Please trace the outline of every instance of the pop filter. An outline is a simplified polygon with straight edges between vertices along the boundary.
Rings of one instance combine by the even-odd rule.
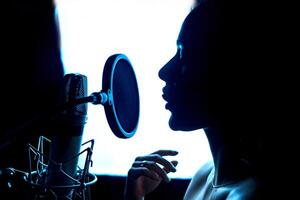
[[[120,138],[128,138],[132,137],[135,133],[137,128],[139,117],[139,95],[137,82],[135,74],[132,66],[127,56],[123,54],[114,54],[108,58],[106,62],[103,70],[102,87],[102,91],[106,93],[108,97],[108,102],[104,104],[105,113],[109,125],[111,129],[116,136]]]

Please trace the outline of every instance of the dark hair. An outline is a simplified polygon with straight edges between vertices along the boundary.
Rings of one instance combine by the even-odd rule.
[[[257,69],[253,64],[259,59],[256,57],[248,57],[253,49],[253,45],[247,40],[251,34],[247,27],[249,22],[243,19],[244,24],[240,25],[240,18],[245,19],[245,15],[238,15],[238,12],[228,6],[221,0],[208,0],[206,1],[198,1],[199,4],[195,7],[187,17],[184,22],[181,34],[187,33],[192,36],[186,40],[193,39],[193,45],[200,48],[196,49],[197,55],[194,62],[196,67],[201,64],[200,68],[207,67],[208,86],[209,104],[209,112],[218,125],[225,132],[227,140],[235,140],[242,158],[246,160],[255,167],[260,165],[262,153],[264,150],[265,134],[264,129],[258,129],[263,123],[262,109],[263,101],[259,98],[261,90],[255,81],[260,81],[260,73],[257,74]],[[195,74],[200,73],[199,70],[195,69]]]

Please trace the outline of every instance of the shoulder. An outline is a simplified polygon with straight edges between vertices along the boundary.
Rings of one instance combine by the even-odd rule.
[[[185,199],[193,199],[194,196],[199,196],[202,192],[202,191],[206,190],[207,183],[213,168],[214,167],[213,162],[208,162],[199,169],[193,177],[187,189],[184,200]]]
[[[204,179],[206,181],[214,166],[213,162],[211,161],[209,161],[200,168],[193,177],[192,180],[192,181],[196,181]]]

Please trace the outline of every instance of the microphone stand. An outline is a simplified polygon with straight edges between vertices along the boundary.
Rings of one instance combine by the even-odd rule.
[[[16,139],[24,135],[25,130],[37,124],[40,124],[49,119],[55,115],[74,106],[86,103],[92,103],[96,105],[100,104],[105,105],[109,99],[107,93],[100,91],[102,92],[95,92],[88,96],[70,100],[63,104],[55,107],[41,114],[37,115],[19,126],[6,132],[3,137],[5,142],[0,144],[0,150],[6,146],[10,144]],[[35,154],[34,158],[38,157],[40,159],[36,162],[41,163],[42,167],[47,165],[44,162],[44,158],[50,159],[44,154],[43,149],[36,148],[28,143],[29,157],[29,173],[25,172],[12,168],[0,170],[0,172],[10,172],[10,177],[21,174],[26,182],[30,184],[32,187],[45,189],[45,185],[40,184],[38,178],[38,172],[32,170],[31,159],[31,151]],[[90,142],[92,146],[81,152],[77,156],[87,151],[87,156],[82,174],[80,179],[77,184],[75,184],[68,186],[53,186],[50,189],[76,188],[77,191],[80,187],[83,190],[81,191],[83,200],[86,200],[86,195],[85,193],[88,186],[94,184],[97,180],[96,176],[88,173],[89,165],[92,162],[91,157],[93,149],[94,144],[93,140],[83,143],[82,146]],[[49,142],[50,140],[43,136],[39,136],[41,141],[45,140]],[[87,196],[90,196],[90,191],[87,191],[89,193]],[[2,173],[0,177],[1,178]]]

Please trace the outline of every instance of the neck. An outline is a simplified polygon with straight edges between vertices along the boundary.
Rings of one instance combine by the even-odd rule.
[[[224,185],[232,183],[244,178],[249,175],[249,168],[246,163],[241,157],[239,153],[238,138],[231,137],[228,139],[228,132],[227,132],[216,127],[205,128],[205,132],[207,136],[211,151],[215,168],[213,184],[216,185]],[[225,138],[224,135],[227,135]]]

